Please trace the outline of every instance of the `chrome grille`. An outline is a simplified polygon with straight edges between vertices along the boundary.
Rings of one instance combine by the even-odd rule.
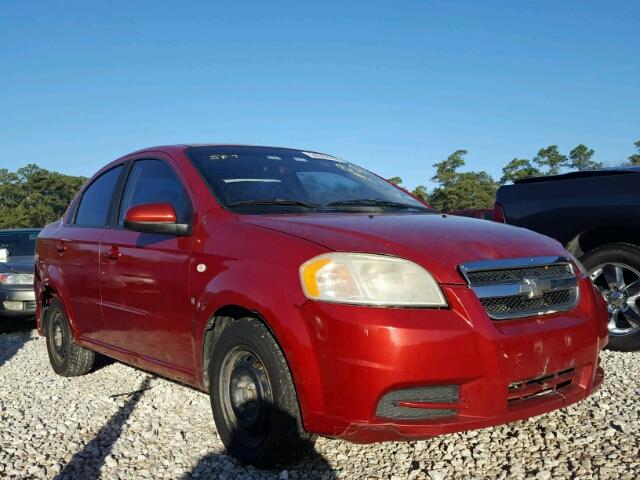
[[[472,284],[477,285],[511,282],[518,282],[527,277],[545,278],[560,277],[574,277],[569,265],[565,264],[557,264],[555,265],[549,265],[538,267],[523,268],[504,270],[492,270],[469,272],[468,279]]]
[[[563,290],[559,291],[549,292],[544,293],[542,297],[530,299],[520,296],[512,297],[484,298],[480,301],[490,315],[497,315],[508,314],[515,311],[536,311],[551,308],[556,305],[565,303],[570,301],[570,294],[568,290]]]
[[[459,269],[480,300],[487,313],[492,319],[501,320],[547,314],[570,309],[578,303],[578,282],[572,266],[566,258],[558,257],[535,257],[531,258],[473,262],[461,265]]]

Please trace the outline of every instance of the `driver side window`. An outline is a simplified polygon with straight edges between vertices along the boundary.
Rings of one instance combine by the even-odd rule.
[[[150,203],[170,203],[176,211],[178,223],[187,224],[191,222],[192,214],[192,205],[186,190],[171,168],[165,163],[158,160],[149,159],[135,161],[128,176],[120,205],[118,217],[118,225],[123,225],[126,211],[132,206]]]

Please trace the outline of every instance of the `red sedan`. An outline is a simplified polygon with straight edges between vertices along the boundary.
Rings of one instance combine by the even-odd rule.
[[[283,148],[223,145],[156,147],[133,153],[104,166],[82,189],[61,221],[48,225],[38,237],[35,283],[39,332],[46,337],[52,368],[60,375],[71,376],[89,373],[97,352],[209,392],[218,433],[230,452],[245,462],[266,465],[293,459],[311,448],[316,434],[359,442],[418,439],[445,433],[491,426],[544,413],[587,398],[603,381],[598,354],[607,342],[606,309],[582,268],[556,241],[529,231],[496,223],[436,213],[397,187],[362,168],[326,154]]]

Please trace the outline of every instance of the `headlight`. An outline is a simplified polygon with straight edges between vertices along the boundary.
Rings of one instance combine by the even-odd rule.
[[[0,273],[0,284],[18,285],[26,285],[34,283],[34,274],[14,274]]]
[[[353,253],[331,253],[318,256],[304,263],[300,268],[301,283],[305,294],[309,299],[340,303],[391,306],[446,307],[447,303],[443,293],[430,273],[420,266],[408,260],[380,255]]]

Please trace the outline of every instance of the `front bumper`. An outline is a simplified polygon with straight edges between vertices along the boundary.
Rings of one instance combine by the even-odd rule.
[[[0,288],[0,317],[25,317],[34,316],[36,311],[36,305],[34,289],[33,285],[2,285]],[[11,302],[11,304],[5,303],[6,302]],[[8,307],[13,306],[13,308]]]
[[[441,434],[497,425],[555,410],[584,399],[599,387],[603,380],[598,354],[606,344],[606,314],[587,279],[582,279],[580,304],[571,311],[518,320],[491,321],[472,291],[465,286],[445,286],[444,290],[451,307],[443,310],[385,309],[309,302],[301,309],[314,346],[316,371],[310,371],[304,390],[313,389],[313,379],[317,375],[319,387],[315,392],[306,391],[303,413],[305,428],[312,432],[360,443],[393,440],[425,438]],[[455,385],[458,396],[455,401],[444,403],[401,403],[416,409],[448,411],[453,413],[433,418],[407,419],[382,417],[378,407],[384,396],[392,391]],[[514,384],[522,387],[521,393],[513,393]]]

